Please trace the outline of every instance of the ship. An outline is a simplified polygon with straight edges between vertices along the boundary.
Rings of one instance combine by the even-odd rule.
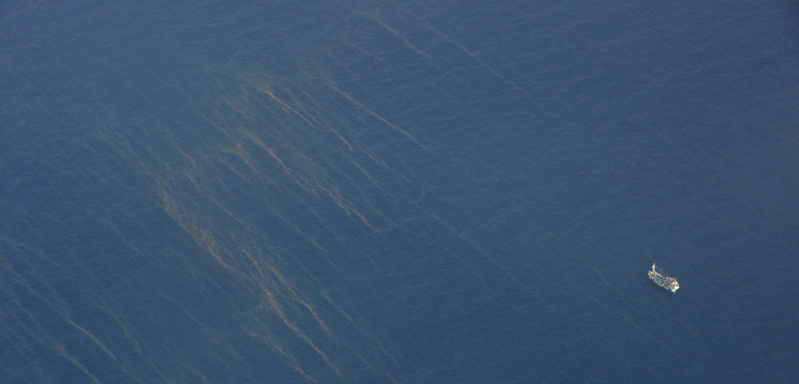
[[[676,278],[667,276],[657,269],[653,262],[652,270],[648,272],[648,276],[654,283],[663,288],[671,292],[675,292],[680,288],[678,282]]]

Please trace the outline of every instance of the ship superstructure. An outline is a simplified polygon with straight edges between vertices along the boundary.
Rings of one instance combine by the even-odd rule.
[[[671,292],[675,292],[680,288],[676,278],[667,276],[657,269],[653,262],[652,270],[648,272],[649,277],[654,283],[667,290]]]

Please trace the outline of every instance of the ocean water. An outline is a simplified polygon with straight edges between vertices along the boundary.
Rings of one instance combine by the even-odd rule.
[[[378,1],[4,1],[0,9],[0,383],[440,383],[799,382],[798,232],[799,228],[799,6],[772,0],[746,2]],[[649,282],[646,273],[654,262],[681,281],[674,295]]]

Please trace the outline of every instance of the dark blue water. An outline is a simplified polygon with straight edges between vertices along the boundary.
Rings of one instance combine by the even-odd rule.
[[[150,1],[3,2],[0,6],[0,364],[1,383],[298,383],[765,382],[799,381],[799,315],[796,250],[799,245],[799,6],[781,1],[731,2],[350,2],[344,1],[224,2]],[[681,281],[674,295],[649,282],[646,273],[654,262]]]

